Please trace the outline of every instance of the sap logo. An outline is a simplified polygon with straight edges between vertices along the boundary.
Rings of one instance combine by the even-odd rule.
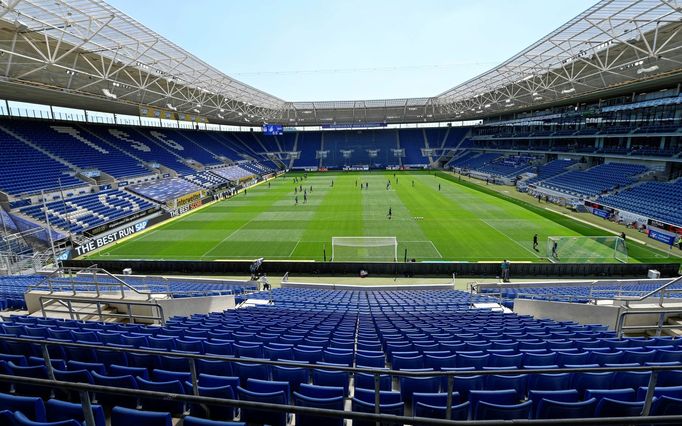
[[[146,227],[148,222],[146,221],[141,221],[143,222],[136,223],[135,226],[135,232],[138,232],[144,230]]]

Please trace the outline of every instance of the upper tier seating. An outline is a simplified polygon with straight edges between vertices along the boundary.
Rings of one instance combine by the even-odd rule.
[[[493,153],[484,153],[477,155],[468,155],[459,158],[450,162],[449,166],[464,169],[471,170],[475,170],[501,157],[499,154]]]
[[[621,191],[616,194],[612,194],[601,197],[597,200],[600,203],[614,208],[636,213],[671,224],[682,226],[682,178],[672,183],[656,182],[647,182]]]
[[[3,131],[0,126],[0,145],[2,149],[2,157],[0,171],[0,190],[17,197],[28,194],[36,194],[43,190],[52,190],[59,189],[61,180],[61,187],[67,189],[86,185],[85,183],[68,173],[70,167],[35,149]]]
[[[546,188],[576,196],[589,197],[594,197],[608,191],[624,186],[632,184],[635,176],[644,173],[647,169],[645,166],[632,164],[616,163],[606,163],[589,169],[584,171],[578,171],[570,172],[544,180],[538,184]]]
[[[46,204],[48,216],[52,225],[75,233],[79,233],[92,228],[130,216],[137,212],[155,207],[152,203],[133,194],[118,190],[105,190],[97,193],[51,202]],[[21,212],[38,220],[45,220],[45,207],[41,204],[20,208]]]
[[[196,192],[201,191],[202,187],[187,180],[180,178],[170,178],[147,183],[131,185],[125,188],[136,193],[160,203],[165,203],[168,201],[173,200],[184,195]]]
[[[140,164],[122,151],[106,143],[82,128],[68,124],[43,122],[33,122],[30,126],[23,122],[9,122],[2,124],[7,128],[38,145],[44,149],[82,169],[95,169],[106,173],[117,179],[151,174],[151,171]]]

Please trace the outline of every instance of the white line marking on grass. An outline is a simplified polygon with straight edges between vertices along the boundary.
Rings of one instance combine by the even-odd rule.
[[[257,215],[236,229],[210,249],[207,251],[202,255],[199,257],[205,257],[206,255],[214,250],[220,245],[231,237],[240,230],[249,224],[256,219],[258,215]]]
[[[444,258],[435,245],[432,241],[433,240],[428,240],[431,244],[440,258],[442,259]]]
[[[302,240],[298,240],[294,247],[289,254],[289,257],[291,257],[301,241]]]
[[[500,234],[504,236],[513,242],[527,251],[531,253],[536,257],[539,258],[543,258],[534,251],[515,240],[505,233],[501,231],[483,219],[478,219],[481,221],[491,228],[493,229]]]

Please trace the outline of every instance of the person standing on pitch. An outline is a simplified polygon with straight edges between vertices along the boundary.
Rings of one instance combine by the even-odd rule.
[[[538,234],[534,234],[533,239],[533,249],[536,251],[538,251]]]
[[[387,214],[389,221],[392,217],[392,209],[393,208],[389,207],[388,214],[388,216]]]
[[[412,180],[412,187],[416,186],[415,185],[414,180]]]
[[[442,190],[441,189],[441,185],[439,182],[438,187],[438,191]]]
[[[298,205],[298,198],[299,197],[295,196],[295,205]]]
[[[303,198],[303,202],[304,204],[307,203],[307,195],[308,194],[304,193]]]

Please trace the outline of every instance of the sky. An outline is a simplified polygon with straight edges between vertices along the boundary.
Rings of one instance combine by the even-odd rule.
[[[230,76],[287,101],[309,101],[398,98],[435,96],[503,62],[568,21],[594,4],[595,0],[345,0],[198,0],[187,2],[160,0],[107,0],[110,4]]]

